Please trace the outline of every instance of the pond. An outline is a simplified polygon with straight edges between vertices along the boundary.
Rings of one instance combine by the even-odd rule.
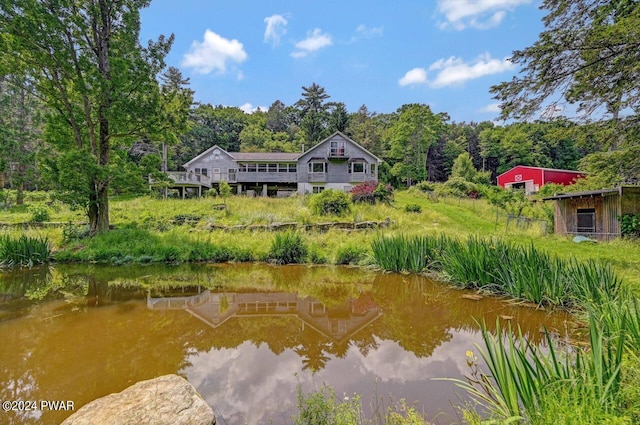
[[[395,400],[405,399],[435,423],[450,423],[458,420],[453,404],[465,399],[451,382],[432,380],[444,377],[462,378],[468,371],[465,353],[481,341],[478,322],[484,321],[493,329],[497,320],[521,327],[523,334],[537,344],[545,343],[541,330],[545,327],[563,337],[572,319],[562,312],[553,314],[491,298],[472,300],[469,292],[453,289],[422,276],[381,273],[357,268],[310,266],[275,266],[260,264],[124,266],[66,265],[0,273],[0,400],[72,401],[75,409],[98,397],[120,391],[138,381],[172,373],[187,377],[213,409],[220,424],[292,424],[298,387],[307,391],[330,385],[340,397],[361,393],[365,408],[384,409]],[[0,411],[0,424],[57,424],[70,415],[71,411]]]

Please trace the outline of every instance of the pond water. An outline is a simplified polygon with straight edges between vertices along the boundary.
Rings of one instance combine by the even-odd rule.
[[[572,319],[563,313],[548,313],[494,299],[472,300],[463,296],[470,293],[454,289],[420,276],[382,273],[347,267],[277,266],[261,264],[226,264],[222,265],[143,266],[117,267],[81,265],[65,265],[0,273],[0,400],[72,401],[76,410],[95,398],[120,391],[138,381],[174,372],[187,378],[213,408],[220,424],[292,424],[291,416],[296,413],[296,389],[312,390],[328,383],[340,397],[361,393],[365,408],[382,409],[403,398],[437,424],[459,421],[452,405],[463,397],[452,383],[431,379],[447,377],[462,378],[468,371],[465,353],[481,341],[478,322],[484,321],[493,329],[497,319],[521,327],[524,335],[542,345],[544,327],[564,336]],[[57,424],[70,415],[71,411],[0,411],[0,424]]]

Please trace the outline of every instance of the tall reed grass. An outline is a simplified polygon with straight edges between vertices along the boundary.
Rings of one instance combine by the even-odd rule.
[[[498,321],[496,335],[491,334],[484,325],[482,332],[484,347],[477,347],[487,366],[488,372],[481,371],[474,353],[467,352],[467,361],[471,371],[466,380],[451,379],[467,392],[471,398],[488,411],[492,419],[502,423],[523,420],[527,423],[536,424],[569,423],[563,421],[561,417],[576,417],[574,410],[578,408],[582,423],[630,423],[624,409],[620,409],[620,396],[625,333],[611,332],[607,325],[599,322],[596,314],[589,314],[590,341],[588,349],[560,350],[551,336],[547,333],[547,348],[541,348],[532,344],[518,332],[509,329],[503,332]],[[553,419],[546,414],[550,408],[556,411]],[[624,320],[619,315],[620,326],[625,327]]]
[[[51,245],[47,238],[37,237],[31,237],[24,235],[14,238],[8,235],[2,235],[0,238],[0,267],[32,266],[36,264],[48,263],[51,256]]]
[[[544,305],[551,305],[571,308],[580,306],[587,302],[598,302],[616,297],[622,284],[609,265],[593,261],[580,262],[572,258],[558,258],[536,248],[532,244],[522,245],[493,238],[469,237],[465,240],[443,235],[437,236],[399,236],[379,237],[372,242],[373,258],[377,265],[386,270],[398,272],[404,271],[419,272],[426,270],[441,273],[454,283],[467,288],[481,289]]]

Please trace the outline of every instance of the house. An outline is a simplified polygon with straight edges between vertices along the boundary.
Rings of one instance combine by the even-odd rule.
[[[621,186],[616,188],[582,192],[567,193],[545,198],[545,201],[554,201],[554,225],[555,233],[561,235],[582,235],[601,240],[609,240],[621,236],[621,227],[618,217],[628,214],[640,214],[640,186]]]
[[[361,182],[378,180],[378,166],[381,160],[341,132],[336,132],[305,152],[297,153],[228,152],[216,145],[208,149],[183,165],[185,172],[168,172],[174,183],[171,187],[179,189],[183,197],[187,191],[200,193],[204,189],[215,187],[222,181],[229,183],[238,194],[270,196],[287,196],[293,193],[318,193],[327,188],[349,191],[354,186]]]
[[[586,177],[586,173],[570,170],[566,170],[536,167],[519,165],[501,174],[497,178],[497,184],[505,189],[509,188],[516,189],[524,189],[526,194],[531,194],[538,191],[544,185],[550,183],[565,185],[571,185],[578,179]]]
[[[281,292],[272,292],[216,293],[206,290],[196,295],[180,297],[163,297],[155,298],[147,296],[147,309],[165,311],[172,310],[183,310],[214,328],[221,326],[231,319],[240,319],[254,317],[290,317],[297,318],[301,324],[301,329],[310,328],[337,343],[345,343],[352,336],[382,316],[382,311],[370,296],[362,295],[356,299],[351,299],[342,305],[327,306],[313,297]]]

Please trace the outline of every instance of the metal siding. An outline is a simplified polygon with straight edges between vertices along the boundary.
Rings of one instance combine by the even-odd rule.
[[[564,171],[554,170],[544,170],[544,180],[541,184],[553,183],[565,185],[570,185],[574,183],[578,179],[585,177],[585,174],[577,172]]]
[[[498,185],[506,189],[506,185],[510,183],[518,183],[527,181],[532,180],[536,184],[540,186],[542,185],[542,170],[521,166],[517,166],[497,177],[497,181]],[[521,180],[516,180],[516,175],[521,175]]]

